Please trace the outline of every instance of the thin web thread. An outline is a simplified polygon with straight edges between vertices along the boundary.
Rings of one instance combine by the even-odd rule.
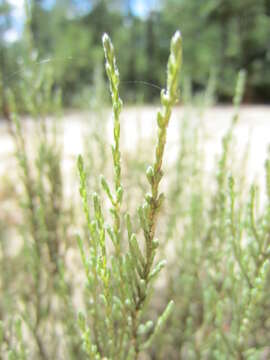
[[[142,80],[125,80],[121,81],[121,84],[135,84],[147,86],[158,90],[162,90],[162,88],[156,84]],[[66,57],[68,58],[47,58],[33,63],[33,65],[38,66],[54,62],[66,62],[74,60],[74,58],[70,57]],[[6,79],[7,80],[9,80],[13,78],[14,76],[22,74],[24,71],[24,69],[20,69],[10,74]]]

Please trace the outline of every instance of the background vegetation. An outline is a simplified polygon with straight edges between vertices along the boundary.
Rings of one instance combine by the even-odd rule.
[[[203,1],[191,0],[159,0],[141,2],[145,10],[138,15],[136,8],[137,0],[59,0],[55,1],[41,0],[32,0],[30,25],[34,41],[34,47],[38,52],[35,59],[37,63],[49,59],[54,69],[54,87],[60,87],[63,93],[63,101],[66,106],[89,106],[89,95],[95,93],[94,86],[98,78],[104,79],[103,56],[100,47],[100,39],[104,31],[110,33],[117,45],[117,49],[122,55],[118,61],[122,71],[122,81],[121,86],[126,102],[150,102],[158,100],[158,91],[154,87],[143,85],[140,80],[159,86],[164,83],[165,79],[162,67],[168,56],[167,45],[171,35],[176,28],[180,28],[185,40],[184,46],[185,60],[184,64],[185,76],[191,78],[193,90],[202,90],[210,76],[215,77],[217,85],[217,98],[221,101],[230,101],[233,95],[232,84],[239,70],[245,68],[247,72],[247,87],[244,102],[269,102],[270,87],[270,0],[207,0]],[[1,0],[0,5],[1,20],[0,29],[0,73],[4,90],[8,87],[15,87],[22,76],[22,58],[25,54],[24,37],[20,37],[14,42],[7,41],[7,30],[15,26],[12,17],[12,7],[7,0]]]
[[[7,40],[7,30],[12,24],[9,2],[1,2],[1,88],[2,112],[10,122],[1,123],[2,139],[11,141],[15,156],[7,155],[6,170],[0,180],[0,360],[90,360],[208,359],[264,360],[270,358],[270,152],[255,161],[264,162],[264,177],[254,181],[255,174],[245,172],[245,165],[249,160],[249,142],[241,152],[237,137],[241,101],[265,99],[269,79],[267,73],[267,31],[267,2],[254,2],[206,1],[199,5],[194,1],[156,2],[154,9],[137,18],[132,2],[91,2],[82,10],[82,2],[67,2],[63,0],[49,3],[42,1],[26,2],[23,34],[16,43]],[[232,117],[219,145],[210,146],[204,115],[208,106],[213,104],[215,98],[232,100]],[[142,142],[139,134],[133,150],[122,145],[140,133],[144,135],[149,124],[148,114],[133,126],[123,113],[122,93],[126,101],[156,101],[160,92],[160,105],[148,139]],[[92,106],[89,122],[79,122],[79,112],[75,112],[76,124],[86,137],[77,160],[68,158],[67,153],[74,140],[64,144],[63,128],[72,125],[62,115],[66,106]],[[182,70],[182,36],[175,28],[180,18],[183,23],[187,56]],[[174,106],[179,97],[184,107],[170,121]],[[115,50],[108,35],[100,35],[107,29],[114,36]],[[217,147],[217,157],[209,168],[208,160]],[[174,134],[174,144],[169,136],[169,122]],[[245,66],[249,72],[236,70]],[[179,87],[179,72],[182,76],[182,83]],[[140,86],[151,83],[158,87]]]

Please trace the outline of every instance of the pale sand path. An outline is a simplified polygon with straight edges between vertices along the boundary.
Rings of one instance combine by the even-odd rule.
[[[235,130],[235,135],[237,139],[237,152],[242,153],[251,134],[251,145],[248,166],[248,175],[251,180],[263,181],[264,164],[267,151],[267,147],[270,142],[270,106],[242,106],[240,113],[240,120]],[[145,141],[156,133],[156,107],[131,107],[123,110],[121,121],[122,127],[122,144],[124,148],[135,152],[137,141]],[[74,170],[74,164],[77,155],[83,152],[83,139],[89,132],[89,123],[94,123],[90,113],[82,112],[69,112],[65,114],[62,126],[63,131],[64,157],[64,169],[67,173]],[[233,114],[233,107],[218,106],[205,111],[203,115],[199,117],[198,112],[193,114],[191,121],[199,121],[203,122],[207,136],[206,147],[206,162],[207,168],[211,169],[214,161],[221,148],[221,138],[228,128]],[[6,174],[12,174],[16,164],[12,156],[13,150],[13,144],[12,140],[8,134],[6,124],[0,119],[0,178]],[[166,152],[166,159],[169,163],[174,159],[176,154],[174,145],[178,138],[179,130],[179,124],[184,112],[183,108],[176,108],[173,113],[173,117],[168,130],[168,148]],[[112,122],[109,120],[107,133],[110,141],[112,137]],[[149,158],[151,161],[153,155],[149,153]],[[31,125],[28,130],[31,136]],[[107,114],[110,115],[110,109]],[[35,140],[35,136],[31,137]]]
[[[245,150],[246,145],[251,133],[251,145],[247,173],[250,181],[256,180],[264,186],[264,164],[267,152],[267,147],[270,142],[270,107],[262,106],[247,106],[240,109],[240,120],[235,130],[235,136],[237,140],[237,150],[236,157],[241,156]],[[70,112],[65,114],[61,127],[64,156],[63,166],[65,187],[67,195],[71,196],[73,204],[81,204],[75,201],[74,196],[78,196],[78,177],[75,171],[76,158],[78,154],[83,152],[85,138],[90,132],[90,123],[97,125],[90,113],[82,112]],[[137,143],[149,140],[157,132],[156,121],[156,107],[143,107],[139,108],[128,108],[124,110],[121,118],[122,130],[122,147],[129,151],[136,151]],[[206,170],[212,170],[217,156],[221,150],[221,138],[229,127],[233,113],[233,107],[215,107],[208,110],[201,116],[194,112],[190,121],[202,122],[204,126],[206,135],[205,150]],[[4,184],[3,177],[8,176],[10,181],[18,187],[18,178],[16,170],[16,161],[13,155],[14,149],[13,142],[7,131],[7,126],[0,119],[0,194]],[[13,254],[17,252],[21,243],[21,238],[12,224],[22,221],[19,214],[13,210],[18,208],[12,191],[13,198],[5,197],[5,201],[0,201],[0,221],[4,221],[8,213],[12,219],[9,228],[10,253]],[[176,108],[173,113],[173,117],[168,130],[168,142],[166,150],[164,163],[172,163],[177,154],[175,145],[179,137],[179,125],[182,119],[184,111],[182,108]],[[83,273],[76,271],[80,260],[78,252],[70,248],[67,253],[66,261],[72,273],[77,273],[78,290],[83,282]],[[27,126],[27,139],[37,140],[32,123],[28,121]],[[108,146],[112,139],[112,121],[108,121],[108,128],[106,132],[108,137]],[[153,158],[153,149],[147,156],[151,162]],[[162,286],[162,280],[158,283]],[[81,303],[77,298],[76,302]],[[108,111],[108,116],[112,112]],[[91,142],[91,137],[87,140]],[[166,180],[162,186],[166,185]]]

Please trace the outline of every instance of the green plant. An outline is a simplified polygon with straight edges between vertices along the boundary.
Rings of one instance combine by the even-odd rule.
[[[234,102],[235,112],[230,126],[222,140],[222,149],[218,162],[211,173],[215,180],[211,181],[200,160],[202,156],[201,143],[204,139],[199,136],[200,141],[198,146],[198,135],[200,129],[190,121],[184,122],[181,128],[181,139],[178,159],[173,168],[178,170],[172,173],[172,182],[169,186],[165,251],[173,247],[174,251],[169,258],[166,276],[166,282],[162,288],[160,296],[174,299],[177,305],[172,318],[166,325],[166,330],[160,337],[156,347],[151,350],[153,358],[187,359],[263,359],[269,356],[268,336],[269,306],[267,285],[269,277],[268,232],[269,223],[268,214],[269,205],[266,197],[263,207],[258,205],[258,188],[253,184],[248,194],[242,187],[242,172],[233,164],[237,161],[233,146],[235,139],[234,132],[239,116],[239,107],[244,89],[244,73],[240,72],[237,83]],[[269,160],[266,160],[266,184],[269,184]]]
[[[172,310],[173,302],[169,303],[163,313],[158,319],[155,326],[151,321],[143,323],[145,308],[149,300],[153,281],[164,266],[164,261],[154,264],[158,243],[155,234],[157,223],[157,216],[163,200],[164,195],[159,193],[159,186],[162,176],[162,162],[166,139],[166,130],[170,119],[172,108],[177,99],[178,91],[178,76],[182,61],[181,36],[178,31],[171,40],[171,52],[168,63],[167,88],[161,92],[161,99],[162,107],[157,116],[158,133],[154,164],[148,168],[146,173],[151,192],[146,194],[143,205],[138,210],[141,228],[143,232],[145,245],[143,252],[136,236],[133,232],[129,213],[125,214],[126,224],[123,223],[121,208],[122,200],[124,196],[121,175],[121,155],[119,146],[120,132],[120,115],[122,104],[119,94],[119,76],[113,47],[109,38],[106,34],[102,37],[106,60],[106,70],[109,80],[113,107],[114,129],[114,144],[112,148],[114,171],[114,194],[105,178],[101,176],[101,184],[111,204],[111,211],[113,218],[113,225],[106,224],[99,196],[94,193],[93,198],[94,214],[92,218],[88,204],[88,197],[86,183],[86,177],[82,157],[78,157],[78,166],[80,177],[80,191],[89,232],[89,239],[87,251],[83,242],[79,237],[79,244],[87,278],[88,290],[92,305],[89,311],[90,320],[81,314],[79,318],[80,325],[83,335],[85,349],[90,358],[98,359],[102,357],[107,357],[115,359],[137,359],[141,351],[149,347],[164,325]],[[114,247],[114,252],[110,254],[106,240],[108,234]],[[124,228],[128,236],[128,249],[124,241]],[[101,318],[105,312],[106,316],[105,322]]]
[[[70,286],[67,282],[64,272],[65,252],[70,246],[70,236],[67,230],[70,219],[68,209],[64,201],[64,193],[62,169],[62,152],[57,123],[61,107],[61,92],[54,89],[54,85],[52,68],[48,64],[37,69],[35,53],[33,46],[31,32],[28,24],[26,28],[25,40],[28,51],[23,63],[25,76],[20,85],[21,90],[19,100],[20,104],[31,114],[32,120],[23,120],[16,107],[18,99],[16,93],[9,92],[9,105],[11,121],[10,130],[14,143],[17,162],[19,185],[18,197],[23,219],[19,226],[19,231],[23,241],[22,245],[17,243],[18,253],[15,259],[11,258],[13,264],[13,276],[17,277],[17,281],[12,283],[12,299],[11,306],[13,310],[19,313],[23,320],[25,337],[31,340],[27,342],[28,352],[35,358],[44,360],[52,358],[59,352],[63,350],[63,344],[57,340],[57,326],[61,329],[66,347],[68,352],[67,356],[71,359],[80,353],[78,346],[80,342],[74,322],[73,308],[70,303]],[[5,324],[9,322],[12,312],[7,305],[2,311],[1,321]],[[24,360],[26,355],[19,355],[17,348],[10,355]],[[36,134],[35,141],[26,135],[29,129]],[[22,341],[23,335],[15,325],[18,341]],[[55,122],[51,124],[48,120],[48,114],[53,114],[56,118]],[[9,331],[6,338],[9,344]],[[3,290],[8,294],[7,287]]]
[[[48,63],[37,68],[30,34],[27,35],[29,56],[23,64],[25,75],[15,93],[7,93],[12,125],[11,129],[15,147],[19,180],[1,199],[0,245],[0,359],[82,360],[87,359],[214,359],[261,360],[269,358],[270,304],[269,300],[270,198],[270,154],[265,163],[265,191],[254,183],[248,184],[235,146],[241,101],[244,93],[245,73],[239,72],[235,93],[233,118],[221,141],[218,160],[209,171],[205,163],[208,147],[204,126],[206,107],[212,104],[214,83],[212,77],[204,94],[194,100],[189,79],[184,82],[182,97],[185,109],[179,124],[178,136],[172,150],[175,160],[167,163],[164,156],[168,126],[173,106],[178,96],[178,75],[181,65],[181,38],[178,31],[172,39],[167,71],[167,88],[161,92],[161,108],[157,115],[158,134],[153,136],[156,142],[153,164],[147,167],[151,140],[140,143],[135,155],[121,147],[122,103],[119,92],[120,80],[113,46],[108,36],[104,35],[103,42],[113,110],[112,170],[109,166],[108,143],[106,136],[106,121],[100,123],[87,137],[86,161],[79,155],[78,162],[80,192],[85,220],[82,235],[78,238],[79,250],[73,247],[72,225],[81,224],[80,214],[76,212],[76,224],[67,209],[78,204],[65,195],[65,178],[62,171],[63,153],[58,130],[58,122],[51,122],[47,115],[59,114],[61,93],[56,90],[53,70]],[[20,239],[13,254],[7,241],[14,236],[12,230],[20,222]],[[17,102],[31,114],[31,120],[25,119],[16,108]],[[97,101],[95,113],[98,119],[107,116]],[[10,197],[16,205],[6,210],[2,202]],[[86,287],[82,283],[82,277],[86,278]],[[77,318],[77,308],[83,309]],[[163,170],[167,175],[162,183]],[[72,264],[67,259],[72,254]],[[18,202],[22,209],[18,213]]]

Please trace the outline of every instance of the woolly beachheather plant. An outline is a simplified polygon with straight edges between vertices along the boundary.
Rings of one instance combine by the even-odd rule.
[[[25,2],[26,23],[23,41],[26,52],[22,62],[22,78],[18,85],[19,93],[9,91],[7,95],[11,122],[10,129],[13,140],[17,163],[19,184],[21,189],[16,195],[23,219],[18,228],[23,241],[23,247],[18,246],[17,254],[13,261],[16,267],[9,265],[11,273],[16,281],[12,285],[12,296],[9,301],[10,305],[14,307],[14,311],[7,311],[7,304],[1,313],[6,335],[3,348],[11,349],[15,355],[9,359],[22,359],[27,358],[19,355],[19,349],[13,346],[13,338],[17,339],[18,345],[25,337],[29,358],[46,360],[55,357],[55,353],[64,353],[64,358],[68,352],[69,359],[78,358],[79,354],[77,346],[79,338],[77,329],[74,325],[74,315],[70,305],[70,283],[66,283],[64,270],[65,252],[69,245],[68,222],[71,223],[69,214],[64,198],[62,168],[62,153],[61,142],[58,138],[58,119],[51,126],[48,122],[48,115],[59,115],[61,111],[61,92],[57,90],[55,85],[52,66],[48,63],[37,67],[38,53],[34,47],[33,36],[31,29],[31,7],[29,2]],[[6,331],[7,324],[13,324],[14,314],[16,310],[22,319],[22,333],[16,324],[15,331]],[[32,118],[30,123],[22,118],[17,107],[19,102]],[[61,328],[63,342],[59,341],[56,334]],[[5,287],[5,294],[2,298],[6,298],[7,291]],[[13,211],[18,212],[16,206]]]
[[[125,223],[122,219],[121,205],[123,197],[123,189],[121,177],[121,156],[119,147],[120,133],[120,115],[122,107],[122,102],[119,95],[119,73],[117,68],[113,45],[107,34],[103,35],[103,43],[106,61],[106,70],[109,81],[113,108],[114,132],[114,142],[112,149],[114,172],[114,192],[105,178],[101,176],[101,185],[110,201],[113,220],[113,226],[106,223],[104,218],[100,200],[97,194],[92,194],[93,208],[93,216],[89,207],[85,173],[82,156],[78,157],[78,166],[80,177],[80,191],[89,232],[89,240],[86,246],[79,237],[78,241],[87,278],[87,288],[89,299],[89,310],[87,316],[80,314],[79,321],[82,332],[85,350],[91,359],[109,358],[114,359],[137,359],[140,352],[150,346],[171,313],[173,306],[173,302],[169,303],[155,325],[150,321],[142,323],[145,313],[145,309],[150,297],[150,289],[153,281],[165,264],[164,260],[155,265],[155,257],[158,246],[158,242],[155,236],[158,215],[164,196],[159,191],[159,185],[163,175],[162,170],[162,164],[166,140],[167,129],[171,115],[173,105],[176,103],[178,95],[178,80],[182,59],[182,40],[179,30],[172,38],[170,56],[168,62],[166,90],[161,91],[161,109],[157,115],[158,134],[153,166],[148,167],[146,174],[150,187],[150,192],[146,194],[143,205],[139,207],[138,213],[144,240],[144,249],[142,250],[136,236],[133,232],[130,215],[125,213]],[[108,252],[107,235],[113,243],[114,252]],[[127,232],[127,243],[124,234],[125,228]]]

